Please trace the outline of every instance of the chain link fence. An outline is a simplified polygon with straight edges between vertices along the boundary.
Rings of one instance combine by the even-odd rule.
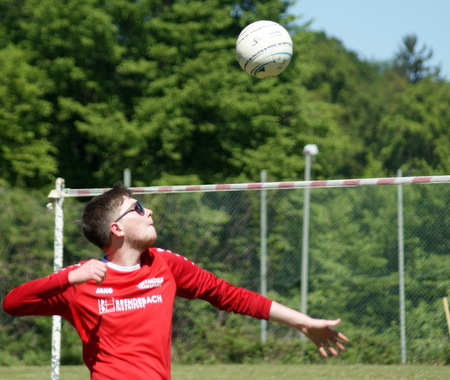
[[[405,335],[403,342],[401,338],[400,299],[398,186],[374,186],[347,188],[310,189],[309,255],[307,304],[309,316],[343,319],[339,329],[351,339],[346,351],[337,359],[349,363],[402,363],[402,348],[408,363],[450,364],[449,336],[442,299],[450,294],[450,221],[448,210],[450,187],[444,184],[402,185],[403,195],[404,287]],[[269,297],[296,309],[300,309],[304,192],[301,188],[284,190],[215,192],[135,195],[155,213],[153,217],[158,234],[157,246],[171,250],[187,257],[199,265],[234,284],[261,292],[261,197],[265,196],[267,207],[267,293]],[[312,361],[319,357],[312,344],[301,340],[298,332],[270,323],[267,328],[267,342],[261,343],[261,321],[218,311],[205,302],[176,299],[173,321],[173,359],[180,362],[242,362],[262,359],[287,362]],[[66,199],[64,207],[64,265],[102,255],[82,239],[79,224],[79,215],[86,199]],[[21,339],[32,339],[26,346],[28,350],[37,350],[32,341],[50,340],[49,318],[25,318],[30,333],[11,333],[12,326],[24,324],[2,312],[0,318],[2,345],[17,345]],[[63,327],[62,364],[75,364],[81,360],[80,345],[69,325]],[[36,277],[48,274],[37,268]]]
[[[311,189],[310,194],[310,217],[307,310],[313,316],[333,319],[342,318],[341,330],[351,338],[351,352],[348,356],[353,362],[398,363],[402,362],[402,344],[407,362],[449,362],[448,333],[442,299],[450,293],[450,220],[447,206],[450,201],[450,187],[443,185],[403,186],[403,239],[405,304],[400,303],[398,186],[378,186],[341,189]],[[261,192],[243,192],[155,195],[144,197],[143,201],[154,210],[154,217],[159,233],[158,245],[189,257],[205,268],[238,285],[261,292],[260,244],[261,238],[260,212]],[[300,190],[267,190],[267,287],[269,296],[296,309],[300,309],[301,299],[302,233],[304,192]],[[175,313],[174,336],[186,340],[194,338],[188,331],[196,324],[195,313],[187,325],[189,304],[185,302]],[[268,337],[278,340],[296,339],[296,333],[269,323]],[[400,307],[405,311],[405,339],[401,341]],[[216,312],[216,323],[209,326],[212,331],[218,323],[224,325],[226,317]],[[257,339],[257,333],[253,332],[252,339]]]

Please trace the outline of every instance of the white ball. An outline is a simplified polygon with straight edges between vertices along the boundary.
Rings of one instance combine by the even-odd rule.
[[[259,78],[265,78],[278,75],[285,70],[290,62],[293,51],[292,39],[286,29],[274,21],[262,20],[250,24],[242,30],[237,39],[236,44],[236,57],[242,69],[250,75]]]

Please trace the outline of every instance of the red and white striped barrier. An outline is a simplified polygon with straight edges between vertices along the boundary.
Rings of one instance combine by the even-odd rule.
[[[203,192],[234,191],[259,190],[293,189],[304,188],[356,187],[363,186],[390,185],[431,184],[450,183],[450,175],[442,176],[403,177],[378,178],[360,179],[327,180],[305,181],[275,182],[253,183],[223,184],[199,185],[173,186],[130,187],[134,194],[176,193]],[[96,188],[86,189],[76,189],[64,188],[63,193],[64,197],[72,197],[95,196],[103,193],[109,190],[109,188],[105,189]]]

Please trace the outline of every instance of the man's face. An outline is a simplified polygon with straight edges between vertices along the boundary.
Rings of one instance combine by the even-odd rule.
[[[120,224],[125,234],[125,241],[133,247],[143,251],[153,245],[157,238],[157,234],[153,224],[153,218],[152,220],[153,211],[146,208],[140,208],[137,204],[137,199],[126,197],[120,208],[120,218],[116,223]]]

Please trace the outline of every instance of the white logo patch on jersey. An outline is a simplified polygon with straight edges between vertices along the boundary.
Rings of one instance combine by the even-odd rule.
[[[103,299],[99,299],[98,301],[99,313],[101,314],[111,312],[115,312],[115,306],[114,299],[112,296],[111,298]]]
[[[138,288],[142,290],[143,289],[150,289],[154,288],[161,287],[164,281],[164,279],[163,277],[159,277],[157,278],[153,278],[147,279],[141,282],[137,285]]]
[[[152,295],[152,296],[132,298],[119,299],[115,299],[112,297],[105,299],[99,299],[98,301],[99,313],[101,314],[113,312],[120,312],[133,310],[144,309],[147,305],[156,304],[162,304],[163,300],[162,295]]]

